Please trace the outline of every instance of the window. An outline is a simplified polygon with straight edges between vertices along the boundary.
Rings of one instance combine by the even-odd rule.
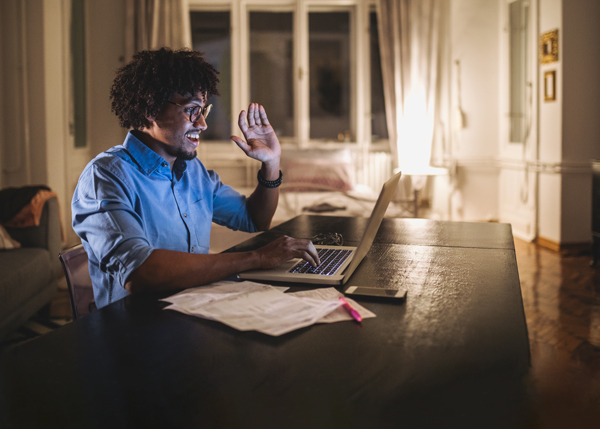
[[[205,12],[191,12],[190,18],[192,35],[193,49],[205,53],[205,59],[219,71],[219,80],[218,89],[222,96],[213,98],[208,102],[214,104],[209,117],[210,125],[203,134],[203,139],[207,141],[228,141],[231,134],[231,55],[230,19],[230,12],[212,11]]]
[[[269,119],[279,137],[294,137],[294,93],[293,70],[293,12],[250,12],[250,100],[255,100],[264,106],[269,115]]]
[[[310,107],[310,139],[352,140],[350,118],[350,17],[348,12],[315,12],[309,14],[309,57]]]
[[[355,145],[367,145],[387,138],[381,69],[379,59],[376,13],[372,12],[376,0],[189,0],[193,48],[206,53],[206,59],[220,71],[219,100],[210,100],[215,107],[208,120],[208,129],[204,136],[204,142],[227,142],[231,132],[237,133],[237,113],[246,109],[250,101],[264,105],[270,121],[282,143],[301,146],[350,144]]]
[[[388,133],[384,99],[383,80],[382,73],[381,60],[379,48],[377,15],[375,11],[371,11],[369,15],[370,62],[371,88],[371,137],[372,141],[385,140],[389,139]]]

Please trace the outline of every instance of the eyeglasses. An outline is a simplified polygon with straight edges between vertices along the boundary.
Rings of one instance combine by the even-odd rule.
[[[212,103],[207,106],[202,107],[198,105],[194,105],[193,107],[188,107],[184,109],[184,112],[189,115],[189,121],[193,123],[199,119],[200,113],[206,120],[212,108]],[[177,106],[185,107],[185,105],[180,104],[167,100],[167,102]]]

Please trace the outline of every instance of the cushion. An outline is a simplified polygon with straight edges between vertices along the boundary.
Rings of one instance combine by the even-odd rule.
[[[52,279],[49,260],[50,256],[47,250],[36,248],[30,248],[22,247],[22,248],[10,250],[0,250],[0,271],[3,275],[0,278],[0,319],[10,313],[36,295],[43,291],[50,283]]]
[[[352,190],[354,186],[354,167],[350,151],[345,149],[337,150],[285,150],[282,155],[281,161],[283,176],[284,190],[300,192],[320,190],[325,190],[346,192]]]

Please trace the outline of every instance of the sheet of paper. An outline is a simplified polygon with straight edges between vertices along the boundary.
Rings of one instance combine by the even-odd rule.
[[[251,282],[222,282],[205,287],[197,288],[184,291],[162,300],[173,303],[166,308],[192,315],[218,321],[239,330],[256,330],[270,335],[277,336],[315,323],[326,315],[337,309],[340,305],[339,301],[329,301],[320,299],[302,298],[288,294],[284,294],[281,290],[270,286]]]
[[[332,288],[318,288],[310,290],[300,291],[287,294],[292,296],[301,297],[315,299],[319,300],[338,301],[340,296],[341,297],[345,296],[335,288],[331,287]],[[338,308],[318,320],[317,323],[332,323],[342,321],[353,320],[352,316],[342,307],[338,307]],[[362,306],[352,299],[345,297],[346,301],[360,314],[363,319],[377,317],[374,313]]]
[[[231,297],[238,294],[264,290],[266,285],[247,281],[243,282],[221,281],[204,286],[187,289],[161,300],[167,302],[174,304],[183,309],[193,312],[195,308],[199,308],[207,303]],[[277,287],[276,289],[282,292],[290,288],[284,287]],[[270,289],[275,287],[268,286]]]

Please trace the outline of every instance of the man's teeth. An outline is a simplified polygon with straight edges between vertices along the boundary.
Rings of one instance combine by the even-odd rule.
[[[189,132],[191,133],[186,133],[186,137],[187,137],[191,139],[198,140],[199,138],[200,133],[198,132]]]

